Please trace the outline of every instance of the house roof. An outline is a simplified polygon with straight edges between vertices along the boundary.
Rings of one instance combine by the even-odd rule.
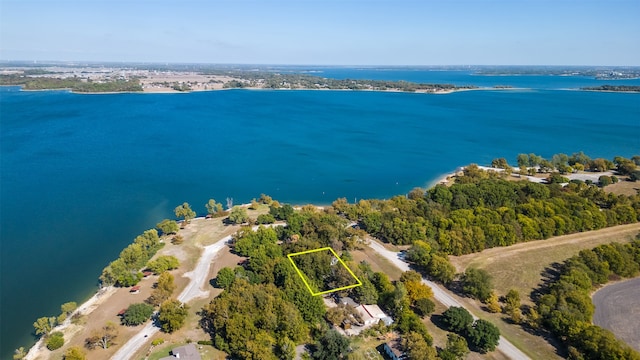
[[[140,290],[140,286],[134,286],[130,289],[130,293],[131,292],[139,291]]]
[[[339,303],[352,306],[355,308],[359,306],[359,304],[349,297],[342,297],[339,299]]]
[[[401,349],[402,349],[401,344],[399,339],[396,339],[389,342],[384,343],[398,358],[402,357],[404,353]]]
[[[202,360],[200,355],[195,345],[191,343],[183,346],[177,347],[170,351],[173,356],[164,357],[159,360],[174,360],[178,359],[183,360]]]
[[[381,310],[379,306],[374,304],[372,305],[365,305],[363,304],[362,306],[365,310],[371,317],[381,319],[387,317],[387,315]]]

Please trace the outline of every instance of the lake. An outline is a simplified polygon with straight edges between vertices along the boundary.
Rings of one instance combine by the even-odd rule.
[[[210,197],[224,204],[227,196],[242,204],[265,193],[282,202],[328,204],[342,196],[351,202],[364,198],[387,198],[429,185],[443,175],[469,163],[489,164],[493,158],[504,157],[513,165],[518,153],[534,153],[547,157],[560,152],[569,154],[580,151],[594,157],[632,156],[640,152],[640,94],[584,92],[566,89],[605,84],[590,78],[547,76],[479,76],[460,71],[326,69],[316,75],[324,76],[448,83],[483,86],[508,85],[524,89],[467,91],[444,95],[376,92],[231,90],[182,94],[74,94],[64,91],[24,92],[15,87],[0,87],[0,176],[1,302],[0,357],[5,358],[17,347],[32,345],[32,324],[38,317],[58,315],[60,304],[69,301],[83,302],[95,292],[100,271],[136,236],[165,218],[173,218],[173,208],[186,200],[201,216]],[[640,80],[608,81],[620,85],[640,85]]]

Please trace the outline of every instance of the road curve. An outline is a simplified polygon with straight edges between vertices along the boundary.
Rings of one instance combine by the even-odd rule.
[[[194,270],[183,275],[191,280],[177,298],[181,302],[186,303],[195,298],[208,296],[209,291],[205,290],[208,280],[208,275],[211,264],[217,254],[227,243],[231,238],[231,236],[226,236],[212,245],[206,246],[203,251]],[[111,360],[128,360],[155,334],[160,330],[154,322],[150,322],[141,330],[127,341],[111,358]]]
[[[399,258],[398,253],[389,250],[373,239],[369,239],[369,246],[375,251],[400,269],[404,271],[410,270],[409,264]],[[447,291],[437,284],[423,278],[422,282],[432,288],[434,294],[434,298],[447,307],[455,306],[464,308],[464,306],[451,296]],[[528,360],[530,358],[502,336],[500,336],[499,344],[498,344],[497,349],[510,359],[515,360]],[[472,314],[475,320],[479,318]]]

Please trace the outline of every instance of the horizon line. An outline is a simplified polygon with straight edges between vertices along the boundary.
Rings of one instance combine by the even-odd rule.
[[[298,66],[321,67],[420,67],[621,67],[640,68],[640,65],[635,65],[589,64],[342,64],[300,63],[248,63],[204,62],[152,61],[137,61],[133,60],[129,61],[103,60],[32,60],[0,59],[0,64],[11,63],[40,64],[123,64],[150,65],[197,65],[220,66]]]

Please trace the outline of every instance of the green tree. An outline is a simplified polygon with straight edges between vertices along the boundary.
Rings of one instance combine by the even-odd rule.
[[[414,360],[431,360],[437,358],[435,349],[428,344],[425,340],[421,334],[415,332],[411,332],[403,336],[402,343],[403,348],[408,358]]]
[[[240,206],[234,206],[231,210],[231,211],[229,215],[229,221],[233,224],[241,224],[246,222],[250,219],[245,208]]]
[[[494,350],[498,344],[500,336],[500,330],[494,325],[486,320],[478,319],[468,331],[468,339],[472,345],[483,352],[489,352]]]
[[[442,315],[442,320],[448,330],[460,334],[465,333],[468,329],[473,323],[473,318],[471,314],[465,309],[461,307],[449,307]]]
[[[175,256],[169,255],[159,256],[156,260],[151,261],[147,264],[147,268],[156,274],[160,274],[166,271],[176,269],[179,267],[179,260]]]
[[[505,303],[504,312],[511,316],[512,321],[519,324],[522,320],[522,313],[520,309],[521,303],[520,296],[519,292],[515,289],[510,289],[505,298]]]
[[[439,355],[440,359],[445,360],[460,360],[465,359],[467,355],[470,352],[468,346],[467,342],[465,338],[457,334],[449,333],[447,336],[447,344],[445,350],[441,351]]]
[[[156,228],[160,230],[163,234],[174,234],[178,232],[179,231],[179,227],[176,221],[174,220],[164,219],[156,225]]]
[[[376,304],[378,299],[378,293],[375,286],[372,283],[367,276],[361,275],[359,277],[363,285],[353,288],[351,292],[353,297],[356,302],[363,304]]]
[[[277,352],[280,360],[291,360],[295,359],[296,355],[296,344],[286,336],[278,340],[277,345]]]
[[[435,309],[435,304],[431,299],[427,298],[421,298],[416,300],[413,306],[416,312],[419,316],[424,317],[430,315]]]
[[[74,311],[77,309],[77,303],[75,302],[68,302],[61,305],[61,313],[63,313],[67,315],[69,315]]]
[[[63,359],[66,360],[86,360],[86,355],[79,346],[74,346],[69,348],[65,351]]]
[[[174,283],[174,276],[166,271],[161,273],[159,277],[155,288],[150,296],[146,301],[148,303],[155,306],[159,305],[166,300],[171,296],[176,287]]]
[[[47,348],[52,351],[61,348],[64,344],[64,337],[63,333],[58,331],[53,333],[47,338],[46,345]]]
[[[189,223],[191,219],[195,217],[196,213],[191,209],[190,205],[186,202],[185,202],[181,205],[177,206],[174,210],[176,217],[184,219],[185,223]]]
[[[506,159],[504,158],[495,158],[497,159],[493,159],[490,166],[494,168],[507,169],[509,166]]]
[[[228,267],[223,267],[225,268],[220,269],[216,277],[216,285],[221,288],[228,290],[236,279],[236,275],[233,269],[232,269]]]
[[[526,154],[521,154],[523,153],[519,154],[518,153],[517,160],[518,167],[528,167],[529,165],[529,156]]]
[[[406,259],[409,261],[414,263],[419,266],[423,267],[427,267],[431,260],[431,246],[427,242],[416,240],[411,247],[406,253]]]
[[[217,203],[214,199],[209,199],[208,203],[205,206],[209,215],[215,216],[223,212],[223,206],[221,203]]]
[[[495,291],[492,291],[490,296],[487,300],[486,302],[489,312],[494,313],[500,312],[501,308],[500,304],[499,303],[499,298]]]
[[[440,256],[434,253],[431,257],[431,261],[429,264],[428,271],[430,276],[446,285],[450,283],[454,279],[456,272],[455,268],[446,257]]]
[[[123,325],[132,326],[136,326],[141,324],[145,322],[150,318],[154,311],[153,306],[148,304],[142,303],[136,303],[130,305],[122,316],[121,321]]]
[[[470,268],[466,270],[461,279],[462,287],[464,292],[472,297],[484,302],[490,297],[492,289],[492,283],[490,275],[485,270],[481,269]]]
[[[256,220],[258,224],[271,224],[275,222],[275,218],[270,214],[259,214]]]
[[[56,321],[55,317],[41,317],[36,320],[33,324],[35,330],[35,334],[39,336],[46,335],[50,332],[55,325]]]
[[[350,344],[349,339],[332,329],[325,332],[320,338],[316,344],[316,350],[312,354],[312,358],[320,360],[334,360],[345,359],[349,351],[349,346]]]
[[[158,320],[161,326],[161,328],[164,332],[171,333],[179,329],[183,326],[185,321],[188,314],[188,306],[184,304],[177,300],[168,300],[163,302],[159,309]]]
[[[14,351],[13,358],[13,360],[20,360],[24,358],[27,354],[27,353],[24,347],[20,347]]]

